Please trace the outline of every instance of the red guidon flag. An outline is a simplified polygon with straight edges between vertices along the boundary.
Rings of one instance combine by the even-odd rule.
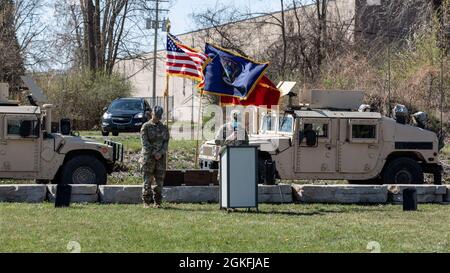
[[[221,101],[221,105],[236,105],[249,106],[251,105],[265,107],[269,107],[272,105],[279,105],[280,92],[272,82],[265,76],[263,76],[254,89],[248,96],[246,100],[240,100],[239,98],[228,96],[220,96]]]
[[[167,37],[167,53],[166,72],[171,75],[185,77],[195,80],[200,81],[204,81],[203,67],[209,59],[207,55],[199,51],[182,44],[174,35],[168,34]]]

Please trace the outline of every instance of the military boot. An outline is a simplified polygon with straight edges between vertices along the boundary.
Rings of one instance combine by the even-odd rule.
[[[161,208],[161,204],[162,198],[159,194],[155,194],[154,199],[154,207],[157,208]]]

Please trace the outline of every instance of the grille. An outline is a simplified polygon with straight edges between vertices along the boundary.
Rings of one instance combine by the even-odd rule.
[[[113,147],[113,161],[118,161],[123,162],[123,155],[124,153],[123,144],[120,143],[107,140],[105,140],[104,143],[108,145]]]
[[[132,118],[130,117],[121,117],[113,116],[112,118],[112,122],[116,124],[126,124],[130,123]]]

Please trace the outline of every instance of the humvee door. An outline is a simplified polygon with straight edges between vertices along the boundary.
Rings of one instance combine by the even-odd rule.
[[[0,163],[1,161],[0,172],[36,172],[39,170],[40,148],[39,133],[40,135],[40,123],[36,115],[16,114],[5,114],[0,117],[0,121],[2,125],[0,133]]]
[[[373,170],[376,166],[379,155],[379,151],[380,147],[379,142],[379,123],[378,119],[341,119],[340,124],[339,151],[339,171],[342,173],[367,173]]]
[[[294,139],[295,143],[295,172],[310,173],[319,173],[336,172],[336,145],[333,144],[331,134],[332,136],[332,121],[328,118],[298,118],[299,125],[297,128]]]

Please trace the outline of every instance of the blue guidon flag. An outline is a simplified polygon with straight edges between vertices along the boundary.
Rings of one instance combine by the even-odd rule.
[[[210,59],[204,70],[205,80],[200,84],[204,92],[222,96],[229,96],[241,99],[246,99],[253,90],[258,82],[264,75],[265,71],[268,67],[268,63],[260,63],[241,56],[236,53],[230,51],[207,43],[206,45],[205,52]]]

